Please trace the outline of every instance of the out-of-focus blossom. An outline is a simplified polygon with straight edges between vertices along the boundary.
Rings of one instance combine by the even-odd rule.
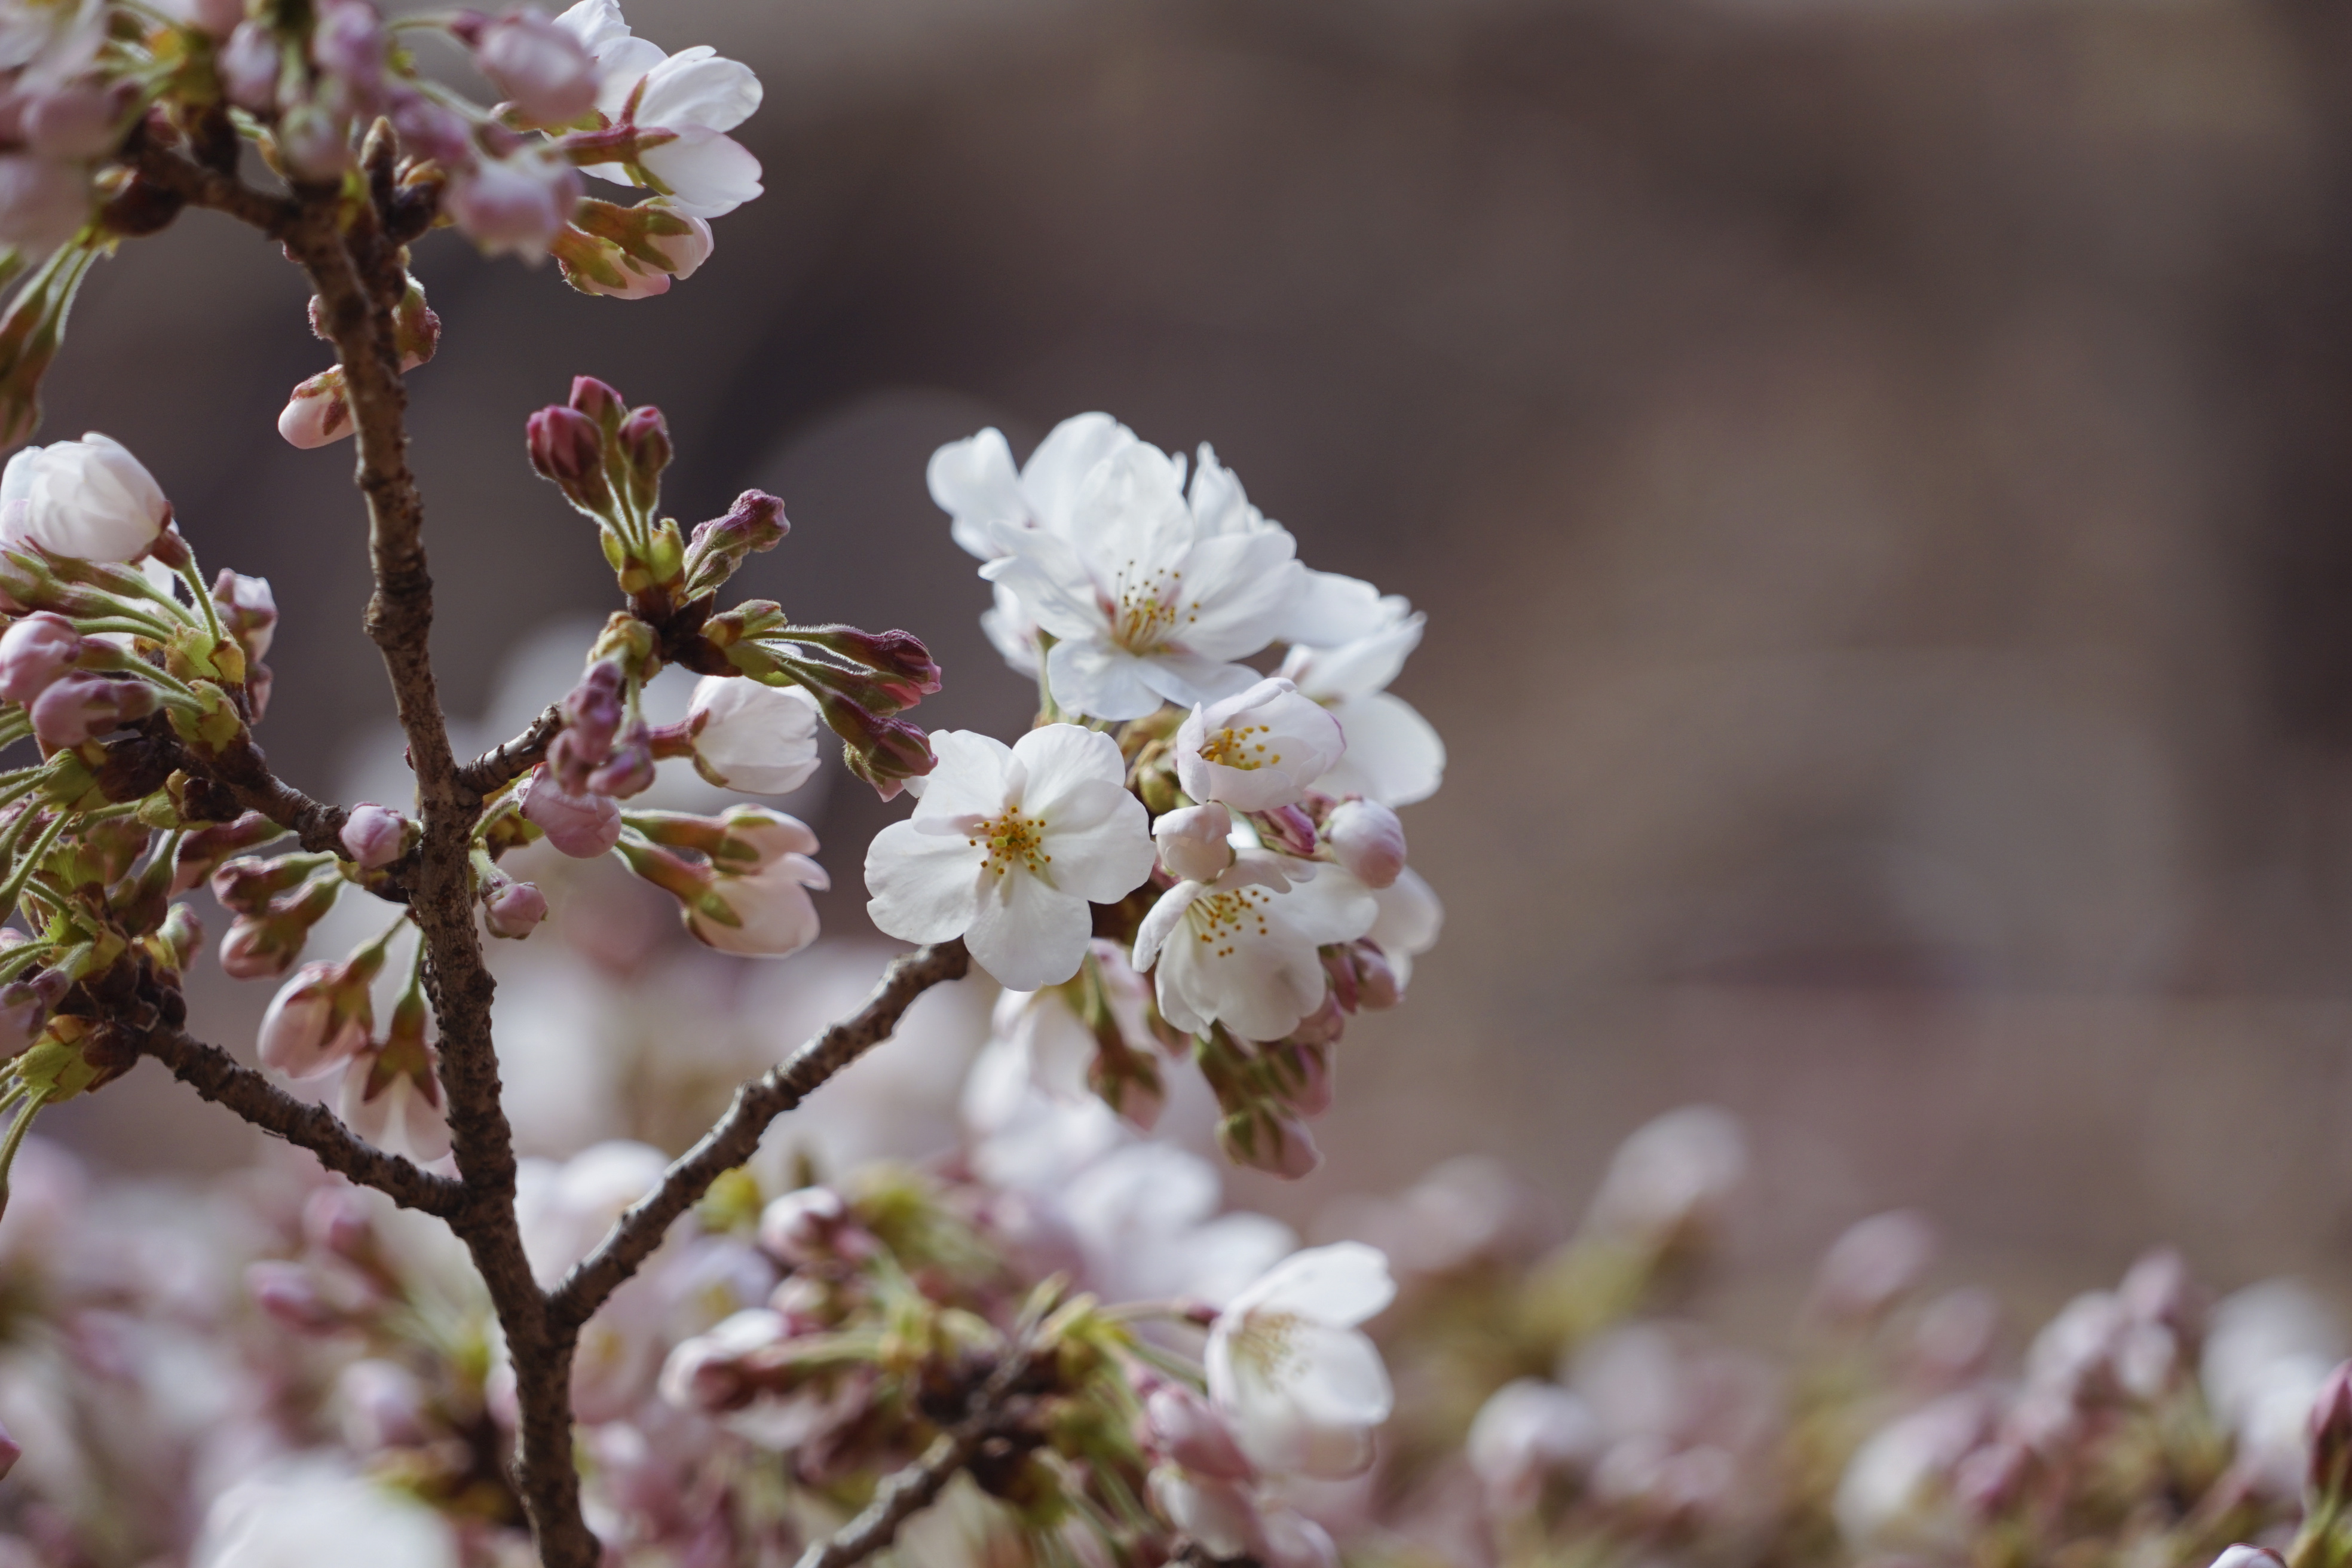
[[[1497,1390],[1478,1411],[1465,1442],[1465,1455],[1486,1491],[1489,1508],[1501,1514],[1520,1514],[1534,1507],[1547,1479],[1578,1475],[1597,1458],[1603,1441],[1599,1421],[1588,1405],[1572,1392],[1539,1379],[1520,1378]]]
[[[1605,1231],[1662,1245],[1689,1235],[1704,1236],[1719,1226],[1729,1205],[1746,1184],[1748,1170],[1747,1140],[1735,1118],[1715,1107],[1691,1106],[1664,1114],[1637,1131],[1617,1151],[1591,1205],[1591,1223]]]
[[[1373,802],[1349,799],[1332,809],[1324,831],[1339,863],[1367,887],[1378,891],[1393,886],[1405,870],[1407,847],[1402,827],[1393,810]]]
[[[313,1568],[323,1542],[332,1542],[339,1568],[457,1568],[460,1559],[456,1532],[436,1510],[350,1469],[331,1455],[290,1458],[236,1483],[217,1496],[207,1510],[193,1556],[194,1568]]]
[[[536,6],[525,5],[496,19],[482,29],[475,47],[475,65],[532,122],[558,126],[583,117],[595,106],[599,78],[596,62],[575,34],[558,25]]]
[[[480,157],[452,174],[445,203],[454,224],[488,256],[513,255],[532,262],[546,255],[583,195],[578,173],[570,164],[531,147],[503,157]]]
[[[1371,1463],[1374,1432],[1390,1415],[1393,1395],[1380,1352],[1356,1326],[1384,1310],[1395,1294],[1384,1258],[1374,1249],[1352,1242],[1296,1253],[1234,1299],[1213,1324],[1206,1352],[1209,1394],[1250,1460],[1266,1472],[1326,1477],[1354,1475]]]

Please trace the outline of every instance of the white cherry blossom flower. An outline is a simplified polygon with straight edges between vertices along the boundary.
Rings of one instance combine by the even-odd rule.
[[[1110,736],[1066,723],[1033,729],[1012,747],[971,731],[937,731],[931,738],[939,762],[911,817],[885,828],[873,841],[866,866],[870,913],[879,930],[908,942],[932,942],[963,935],[975,962],[1008,988],[1028,991],[1070,979],[1083,960],[1091,932],[1090,904],[1123,898],[1150,875],[1154,854],[1143,805],[1124,788],[1125,764]]]
[[[1381,595],[1372,584],[1339,574],[1306,570],[1279,620],[1275,640],[1327,647],[1374,635],[1385,626]],[[1187,500],[1202,537],[1255,533],[1280,529],[1249,501],[1237,476],[1219,462],[1212,447],[1205,442],[1200,446]]]
[[[1424,879],[1409,867],[1402,869],[1393,883],[1374,892],[1379,915],[1366,936],[1379,945],[1400,988],[1408,985],[1415,959],[1434,946],[1444,925],[1443,904]]]
[[[1265,811],[1297,802],[1308,785],[1329,771],[1348,747],[1339,724],[1326,709],[1299,693],[1291,681],[1275,677],[1213,704],[1198,705],[1177,732],[1174,753],[1179,779],[1186,792],[1201,801],[1217,801],[1242,811]]]
[[[700,45],[670,56],[647,39],[635,37],[615,0],[582,0],[556,19],[595,59],[600,75],[595,108],[615,124],[634,126],[641,136],[635,164],[661,184],[677,210],[706,218],[719,217],[761,194],[758,159],[726,134],[759,109],[763,90],[751,68]],[[624,162],[587,164],[586,172],[616,184],[641,184]]]
[[[1278,672],[1295,682],[1301,692],[1329,708],[1346,733],[1349,751],[1318,785],[1332,795],[1356,794],[1394,808],[1433,795],[1443,780],[1445,749],[1434,728],[1412,706],[1386,690],[1420,639],[1425,616],[1412,611],[1404,598],[1392,595],[1381,601],[1384,624],[1368,636],[1334,646],[1301,642],[1289,650]]]
[[[1386,1309],[1395,1292],[1383,1254],[1360,1243],[1346,1242],[1294,1254],[1234,1299],[1212,1325],[1205,1354],[1209,1394],[1246,1456],[1264,1471],[1335,1479],[1360,1473],[1373,1458],[1373,1432],[1391,1414],[1393,1394],[1378,1349],[1356,1326]]]
[[[0,472],[0,543],[16,548],[33,543],[55,554],[87,560],[128,563],[144,555],[171,520],[172,507],[151,473],[119,441],[91,431],[79,440],[21,448]]]
[[[1134,1142],[1113,1149],[1069,1177],[1060,1187],[1060,1207],[1086,1258],[1086,1284],[1110,1302],[1192,1299],[1220,1305],[1235,1298],[1297,1245],[1296,1234],[1276,1219],[1246,1211],[1219,1214],[1223,1181],[1214,1164],[1166,1142]]]
[[[1317,949],[1325,944],[1353,941],[1370,931],[1380,913],[1373,894],[1338,866],[1317,867],[1250,849],[1213,882],[1184,881],[1162,895],[1141,922],[1135,944],[1134,966],[1152,973],[1160,1012],[1176,1028],[1200,1034],[1218,1023],[1245,1040],[1282,1039],[1322,1005],[1328,984]]]
[[[816,736],[822,722],[815,700],[801,689],[771,687],[748,679],[706,676],[695,686],[687,720],[693,739],[695,769],[704,779],[719,787],[762,795],[788,795],[806,781],[819,763]]]
[[[1179,468],[1165,455],[1139,440],[1097,464],[1079,489],[1066,535],[1042,528],[995,532],[1010,552],[983,565],[981,575],[1013,590],[1028,619],[1056,640],[1046,658],[1047,679],[1055,702],[1080,713],[1114,720],[1143,717],[1168,700],[1188,705],[1215,700],[1255,685],[1257,676],[1238,662],[1271,642],[1302,572],[1289,534],[1275,527],[1252,534],[1202,537],[1182,499]]]
[[[688,903],[683,911],[688,931],[698,940],[716,950],[747,957],[783,957],[800,951],[818,936],[821,921],[809,893],[830,889],[830,877],[813,858],[820,847],[813,831],[796,818],[763,808],[743,807],[730,813],[730,837],[756,849],[756,859],[747,868],[721,867],[713,879],[712,893],[735,918],[732,923],[714,917],[710,911]]]
[[[1000,531],[1042,529],[1067,538],[1079,491],[1089,474],[1106,459],[1139,439],[1108,413],[1082,414],[1063,421],[1042,441],[1026,464],[1016,470],[1005,437],[993,426],[935,450],[926,471],[931,498],[951,518],[951,535],[958,545],[980,560],[991,560],[1008,552]]]

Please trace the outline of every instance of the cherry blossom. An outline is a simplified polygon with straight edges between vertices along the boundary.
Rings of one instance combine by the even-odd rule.
[[[1238,661],[1267,647],[1299,579],[1294,541],[1279,528],[1249,534],[1202,537],[1184,503],[1178,467],[1155,448],[1136,441],[1097,464],[1078,489],[1066,534],[1045,529],[995,531],[1009,552],[982,565],[982,576],[1013,590],[1027,619],[1055,640],[1046,658],[1047,680],[1055,702],[1076,712],[1115,721],[1142,717],[1168,700],[1187,705],[1209,702],[1247,689],[1259,678]]]
[[[1391,887],[1405,870],[1407,847],[1402,825],[1392,809],[1373,802],[1349,799],[1334,807],[1325,824],[1324,834],[1339,863],[1368,887],[1378,890]]]
[[[1325,709],[1299,693],[1289,679],[1264,679],[1242,692],[1211,704],[1198,705],[1178,731],[1174,749],[1178,776],[1185,790],[1198,800],[1217,801],[1242,811],[1265,811],[1298,802],[1307,786],[1327,773],[1347,749],[1339,723]]]
[[[939,762],[911,817],[885,828],[870,847],[866,868],[870,914],[881,931],[907,941],[927,942],[964,936],[975,962],[1005,986],[1028,991],[1070,979],[1085,956],[1092,927],[1088,902],[1115,902],[1149,877],[1154,857],[1146,811],[1124,787],[1125,763],[1111,737],[1066,723],[1033,729],[1012,747],[971,731],[940,731],[931,736]]]
[[[678,211],[707,218],[718,217],[761,194],[761,169],[755,157],[727,135],[759,108],[763,92],[751,69],[700,45],[669,56],[651,41],[635,37],[615,0],[581,0],[555,20],[589,49],[601,76],[594,107],[617,128],[631,133],[625,157],[586,163],[586,172],[617,184],[656,184]]]
[[[1133,959],[1136,969],[1152,972],[1160,1012],[1174,1027],[1199,1034],[1219,1023],[1242,1038],[1262,1041],[1283,1038],[1322,1005],[1328,985],[1318,949],[1364,936],[1378,918],[1378,905],[1370,890],[1337,867],[1318,868],[1254,849],[1212,881],[1182,881],[1160,897],[1138,931]]]
[[[428,1058],[419,1062],[420,1071],[391,1060],[393,1052],[362,1051],[347,1063],[339,1093],[339,1110],[343,1121],[368,1142],[428,1163],[449,1152],[450,1139],[442,1094]]]
[[[1356,1326],[1384,1310],[1395,1294],[1384,1256],[1361,1243],[1345,1242],[1293,1254],[1237,1296],[1214,1319],[1205,1352],[1209,1394],[1244,1454],[1263,1471],[1334,1479],[1360,1473],[1372,1461],[1374,1430],[1389,1417],[1393,1395],[1379,1351]]]
[[[1132,431],[1106,413],[1087,413],[1062,421],[1039,445],[1027,462],[1016,471],[1005,438],[994,426],[938,448],[928,464],[927,482],[934,502],[950,514],[951,536],[959,546],[984,562],[1006,553],[1010,546],[1001,534],[1040,529],[1068,538],[1080,489],[1097,465],[1138,439]]]
[[[352,964],[340,962],[317,962],[303,965],[276,994],[265,1014],[258,1034],[258,1056],[265,1066],[295,1079],[315,1077],[335,1068],[367,1045],[373,1017],[367,987],[373,970],[355,973]]]

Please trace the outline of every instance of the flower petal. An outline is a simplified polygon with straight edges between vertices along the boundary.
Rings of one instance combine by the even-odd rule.
[[[986,879],[980,887],[976,912],[964,936],[973,960],[1002,984],[1013,990],[1034,990],[1071,979],[1083,961],[1091,934],[1091,915],[1086,899],[1056,889],[1017,868]]]
[[[961,838],[922,834],[911,821],[900,821],[886,827],[871,841],[864,872],[870,896],[866,910],[877,927],[887,934],[914,943],[947,941],[965,931],[977,914],[983,857]]]

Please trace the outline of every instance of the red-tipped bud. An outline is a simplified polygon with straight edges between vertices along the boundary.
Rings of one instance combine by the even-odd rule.
[[[789,534],[790,527],[782,500],[759,490],[743,491],[725,516],[698,524],[693,531],[685,559],[686,594],[690,598],[717,590],[739,568],[747,555],[770,550]]]
[[[526,430],[531,464],[542,477],[557,484],[574,503],[593,511],[607,504],[607,486],[604,469],[602,432],[594,419],[572,408],[551,405],[531,416]]]
[[[2352,1361],[2337,1365],[2323,1383],[2309,1416],[2309,1458],[2308,1488],[2315,1508],[2325,1507],[2332,1510],[2342,1504],[2352,1483]]]
[[[649,510],[658,491],[658,479],[672,459],[673,447],[664,417],[658,408],[649,405],[632,409],[620,423],[615,437],[622,456],[630,468],[631,489]]]
[[[616,390],[594,377],[579,375],[573,381],[569,400],[569,407],[586,416],[603,428],[615,428],[627,410],[625,401]]]

